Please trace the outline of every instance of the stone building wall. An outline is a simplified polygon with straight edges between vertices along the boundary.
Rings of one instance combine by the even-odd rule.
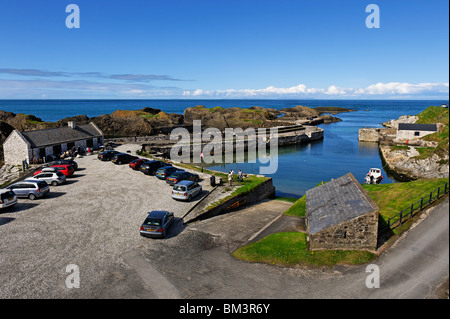
[[[398,140],[409,140],[418,139],[423,137],[427,135],[435,133],[436,132],[430,131],[424,131],[404,130],[398,130],[396,138]],[[418,135],[415,134],[417,133]]]
[[[309,238],[309,248],[312,250],[330,249],[351,250],[376,250],[377,246],[378,226],[378,211],[360,216],[348,221],[325,229],[310,235]]]
[[[12,165],[21,165],[24,160],[30,162],[31,154],[31,149],[29,149],[29,145],[27,141],[23,138],[19,132],[15,130],[10,135],[3,144],[5,164]]]

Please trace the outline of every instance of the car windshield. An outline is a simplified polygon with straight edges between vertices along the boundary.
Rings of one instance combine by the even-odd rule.
[[[63,177],[66,176],[62,173],[58,171],[57,173],[56,171],[56,175],[59,177]]]
[[[173,189],[173,190],[178,191],[184,191],[186,190],[186,186],[179,185],[175,185]]]
[[[158,218],[147,218],[144,223],[145,225],[152,226],[160,226],[162,222],[162,220]]]

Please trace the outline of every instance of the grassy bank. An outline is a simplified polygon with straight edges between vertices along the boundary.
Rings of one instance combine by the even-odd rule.
[[[374,254],[366,251],[353,251],[335,250],[311,251],[307,249],[306,234],[297,232],[284,232],[272,234],[259,241],[242,247],[233,252],[234,257],[251,262],[260,262],[288,266],[298,265],[305,266],[332,266],[338,264],[362,264],[367,263],[374,259]]]

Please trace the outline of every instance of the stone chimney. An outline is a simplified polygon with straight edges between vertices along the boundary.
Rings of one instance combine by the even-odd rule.
[[[75,122],[71,121],[68,122],[68,127],[72,128],[73,129],[77,128],[76,127],[76,126]]]

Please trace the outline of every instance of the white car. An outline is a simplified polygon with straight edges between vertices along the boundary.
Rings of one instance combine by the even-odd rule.
[[[202,193],[202,186],[197,183],[192,181],[185,180],[180,182],[173,186],[172,195],[173,200],[174,199],[191,201],[190,200],[197,195]]]
[[[17,197],[14,192],[8,189],[0,189],[0,208],[2,208],[2,209],[7,207],[14,206],[16,203],[17,205]]]
[[[27,180],[31,180],[44,181],[48,184],[54,186],[60,185],[66,181],[66,177],[62,172],[58,171],[55,172],[51,171],[45,171],[45,167],[43,171],[43,172],[33,176],[32,178],[27,178]]]

